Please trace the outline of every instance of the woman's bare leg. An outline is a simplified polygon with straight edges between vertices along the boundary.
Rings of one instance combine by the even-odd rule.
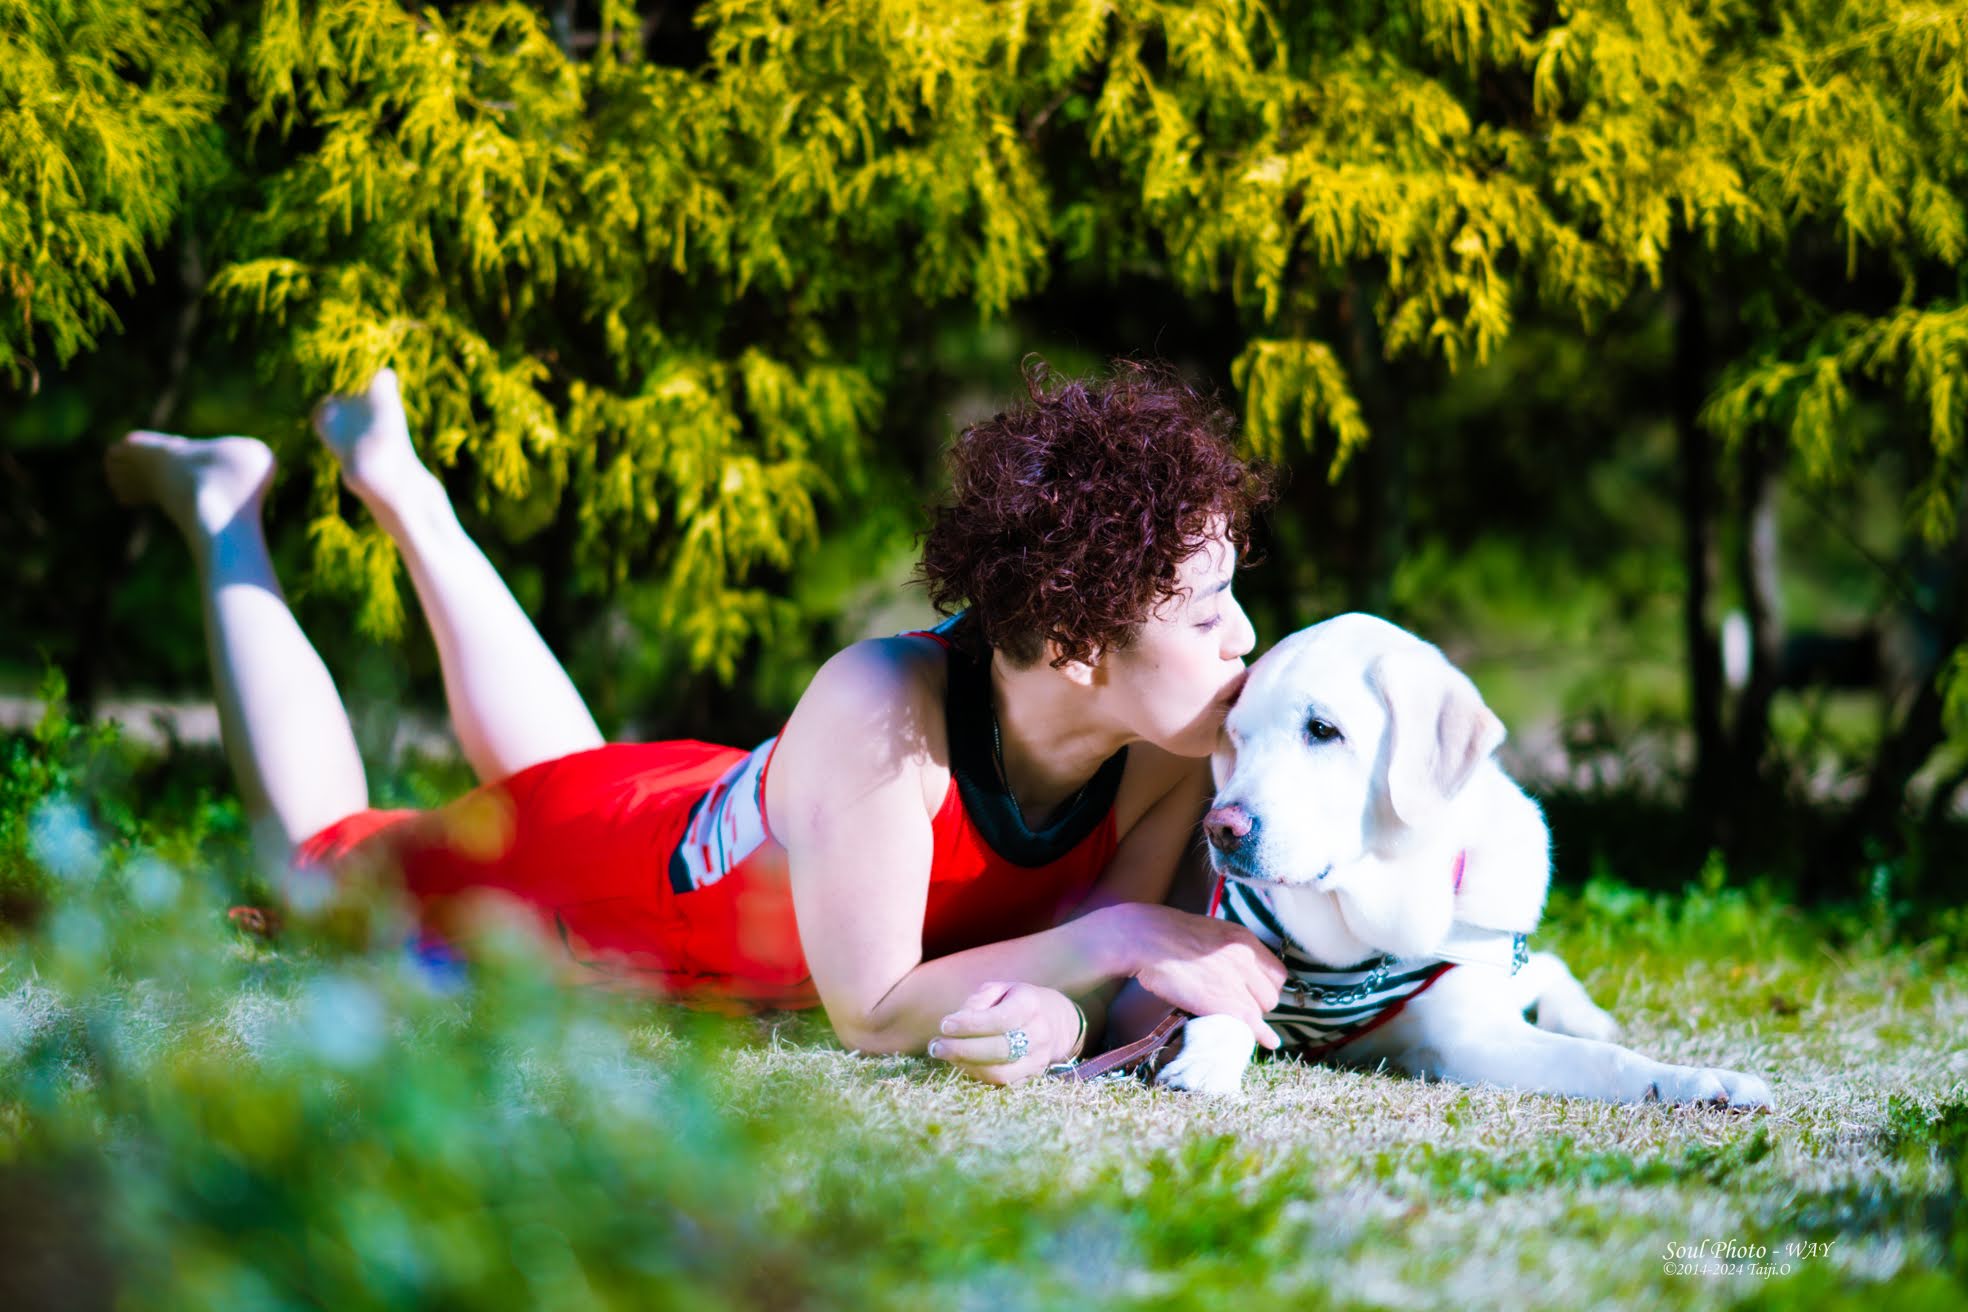
[[[197,568],[208,650],[226,752],[258,839],[275,847],[283,860],[301,840],[367,805],[366,780],[349,721],[331,678],[287,606],[276,579],[260,521],[262,498],[275,466],[270,450],[256,439],[233,437],[199,441],[141,430],[130,434],[106,453],[106,470],[114,493],[127,504],[155,503],[184,534]]]
[[[418,460],[407,428],[393,371],[383,370],[363,393],[326,399],[315,409],[314,428],[340,460],[345,480],[398,545],[436,643],[451,718],[467,760],[483,782],[496,781],[535,764],[602,745],[602,736],[579,694],[497,572],[461,526],[441,484]]]

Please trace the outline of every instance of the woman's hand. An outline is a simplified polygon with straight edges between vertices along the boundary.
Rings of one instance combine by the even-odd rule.
[[[1134,979],[1169,1005],[1197,1016],[1220,1014],[1241,1018],[1266,1049],[1279,1048],[1280,1038],[1263,1019],[1278,1003],[1287,972],[1277,957],[1247,929],[1219,919],[1146,904],[1132,904],[1109,909],[1132,917],[1126,931],[1133,939]]]
[[[929,1043],[928,1056],[949,1062],[966,1074],[991,1084],[1010,1085],[1044,1072],[1049,1065],[1070,1059],[1080,1028],[1079,1012],[1071,999],[1057,990],[1033,984],[990,982],[971,993],[960,1009],[941,1020],[941,1036]],[[1015,1031],[1025,1035],[1025,1055],[1013,1060],[1011,1034]]]

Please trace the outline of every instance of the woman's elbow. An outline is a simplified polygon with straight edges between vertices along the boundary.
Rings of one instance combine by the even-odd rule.
[[[868,1013],[840,1014],[829,1008],[829,1020],[839,1041],[848,1049],[872,1055],[920,1054],[925,1049],[926,1039],[881,1023],[880,1018]]]
[[[843,1034],[836,1030],[844,1045],[854,1051],[870,1055],[922,1055],[926,1045],[925,1041],[912,1036],[905,1036],[874,1030],[851,1034]]]

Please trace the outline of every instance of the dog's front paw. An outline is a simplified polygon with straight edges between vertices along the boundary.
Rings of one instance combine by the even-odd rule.
[[[1181,1051],[1155,1077],[1158,1085],[1217,1096],[1235,1095],[1240,1089],[1242,1077],[1254,1051],[1255,1040],[1248,1027],[1235,1017],[1224,1015],[1195,1017],[1184,1024]]]
[[[1746,1111],[1774,1110],[1774,1099],[1768,1084],[1757,1076],[1718,1068],[1664,1067],[1662,1073],[1651,1087],[1649,1101],[1661,1101],[1679,1105],[1700,1105]]]
[[[1775,1106],[1772,1090],[1764,1080],[1754,1075],[1717,1068],[1706,1072],[1722,1081],[1724,1088],[1724,1100],[1716,1104],[1733,1110],[1750,1111],[1773,1111]]]

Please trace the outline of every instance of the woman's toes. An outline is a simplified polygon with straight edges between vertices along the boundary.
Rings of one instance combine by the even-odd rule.
[[[105,476],[115,500],[124,505],[140,505],[148,498],[133,466],[133,462],[124,440],[105,449],[103,459]]]
[[[104,469],[113,495],[124,505],[140,505],[159,499],[169,490],[162,485],[170,480],[188,442],[173,435],[145,430],[134,430],[104,451]]]
[[[187,533],[197,529],[214,530],[229,522],[258,498],[272,478],[275,463],[271,451],[257,439],[241,437],[196,440],[138,429],[105,451],[104,467],[113,494],[126,505],[156,504]]]

